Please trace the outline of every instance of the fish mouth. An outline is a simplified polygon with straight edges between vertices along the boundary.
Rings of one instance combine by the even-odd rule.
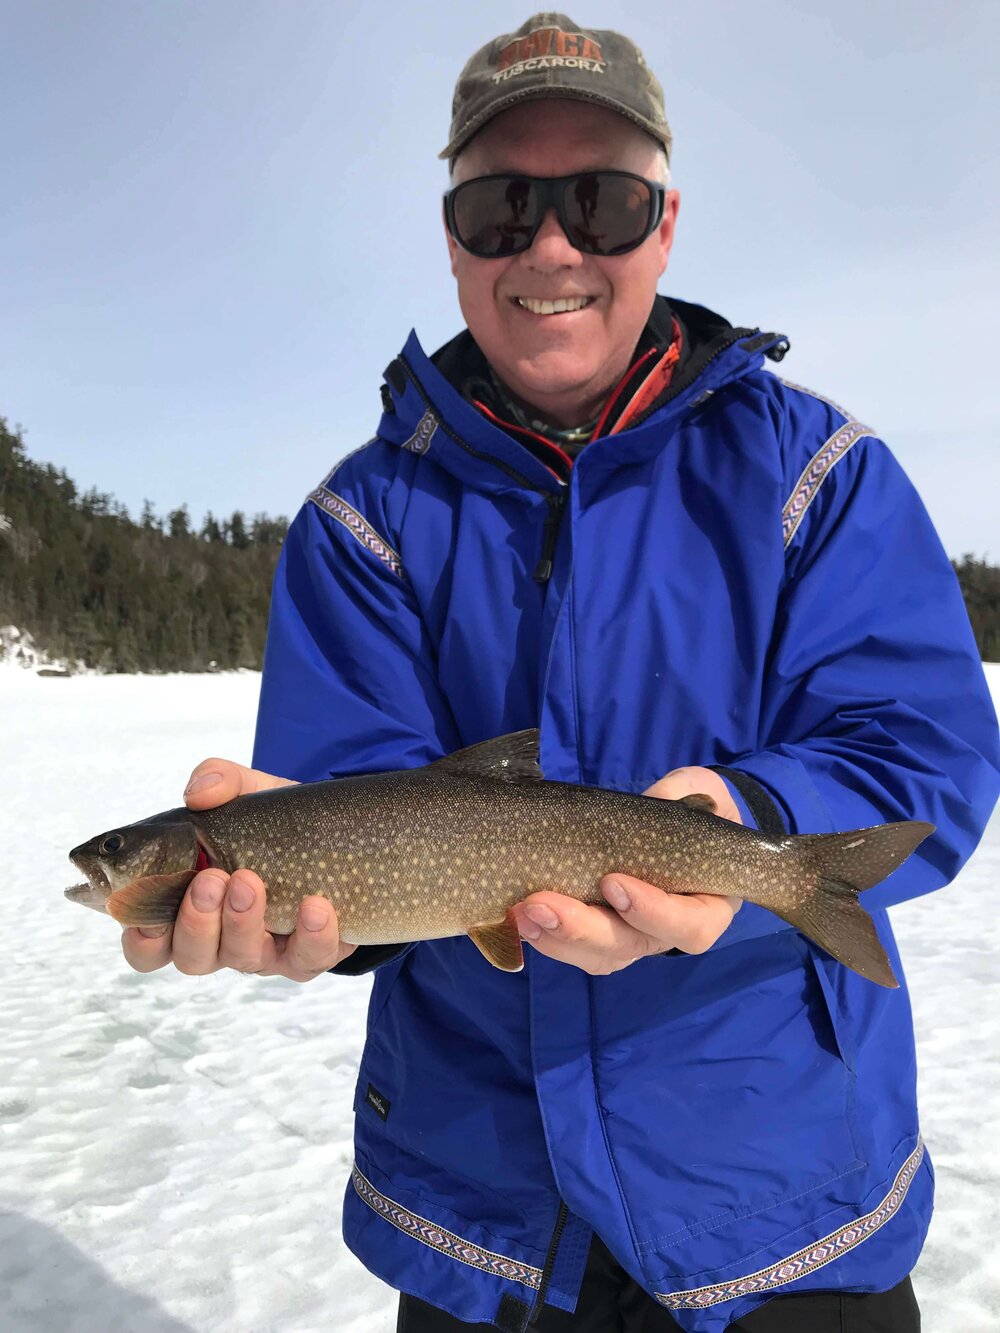
[[[98,860],[88,855],[81,849],[76,849],[68,856],[75,868],[82,872],[87,880],[87,884],[74,886],[73,890],[66,889],[67,897],[74,891],[80,889],[88,889],[93,893],[97,893],[107,897],[113,890],[108,876],[104,868]],[[73,901],[80,901],[78,897]]]
[[[107,914],[106,905],[108,894],[89,883],[85,883],[72,886],[64,890],[64,896],[70,901]]]

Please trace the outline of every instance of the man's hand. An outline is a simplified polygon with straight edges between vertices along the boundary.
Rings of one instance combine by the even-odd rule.
[[[702,953],[711,947],[728,927],[741,904],[741,899],[704,894],[677,895],[625,875],[614,874],[603,877],[600,888],[612,909],[588,905],[561,894],[546,892],[535,893],[514,908],[521,936],[548,957],[575,965],[592,975],[608,975],[643,957],[677,948],[687,953]],[[706,794],[715,801],[717,815],[742,824],[740,813],[723,779],[707,768],[687,767],[674,770],[648,788],[646,795],[675,800],[693,794]]]
[[[137,972],[151,972],[172,963],[182,974],[203,975],[225,968],[268,976],[279,975],[304,983],[332,967],[354,952],[356,946],[340,943],[337,919],[331,904],[321,897],[311,896],[303,900],[293,935],[273,936],[264,929],[266,890],[260,878],[252,871],[239,869],[231,876],[217,867],[201,871],[191,882],[173,926],[154,928],[126,928],[121,941],[126,960]],[[184,794],[190,809],[212,808],[242,794],[294,784],[289,781],[221,759],[207,759],[195,768]]]

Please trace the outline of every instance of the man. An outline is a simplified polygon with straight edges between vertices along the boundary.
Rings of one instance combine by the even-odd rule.
[[[732,326],[704,308],[655,296],[673,241],[679,196],[668,185],[670,139],[659,86],[628,39],[545,13],[475,54],[456,87],[445,214],[449,252],[468,329],[429,360],[414,336],[387,370],[378,434],[314,490],[291,530],[276,579],[253,770],[209,759],[196,770],[186,796],[200,807],[278,782],[411,767],[483,738],[539,724],[547,777],[669,797],[707,792],[724,816],[778,834],[844,830],[902,817],[933,820],[938,833],[866,900],[898,975],[903,976],[884,908],[947,883],[974,848],[998,792],[997,727],[955,579],[917,497],[883,444],[847,412],[764,369],[788,349],[782,336]],[[287,941],[263,932],[264,885],[251,873],[197,875],[172,933],[125,935],[131,965],[203,973],[224,966],[297,978],[377,969],[356,1105],[357,1163],[345,1200],[345,1240],[371,1270],[402,1291],[400,1330],[439,1333],[475,1323],[507,1330],[916,1330],[920,1324],[909,1281],[929,1220],[933,1179],[916,1117],[913,1039],[907,995],[865,982],[765,911],[722,898],[673,896],[615,873],[602,880],[607,909],[539,891],[517,909],[527,965],[516,977],[490,969],[467,938],[376,949],[341,945],[330,905],[312,897]]]

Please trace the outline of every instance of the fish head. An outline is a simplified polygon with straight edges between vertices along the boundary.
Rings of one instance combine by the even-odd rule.
[[[194,827],[183,811],[171,811],[150,819],[108,830],[75,847],[69,854],[71,862],[86,878],[86,883],[65,890],[65,896],[71,901],[105,912],[112,894],[150,876],[175,875],[194,871],[198,863],[199,845]]]

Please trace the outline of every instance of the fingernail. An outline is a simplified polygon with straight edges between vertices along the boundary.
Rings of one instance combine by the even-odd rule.
[[[329,923],[329,910],[317,904],[311,903],[303,906],[300,913],[300,919],[304,927],[310,931],[320,931]]]
[[[145,938],[155,938],[162,937],[170,927],[166,925],[161,926],[153,926],[145,928],[139,927],[139,934]]]
[[[193,778],[184,790],[184,796],[188,796],[215,786],[222,782],[222,774],[214,772],[208,772]]]
[[[222,902],[226,887],[225,882],[216,875],[207,875],[195,881],[191,893],[192,901],[198,910],[207,912],[217,910]]]
[[[526,915],[537,925],[548,931],[559,927],[559,917],[548,907],[541,904],[533,904],[525,908]]]
[[[520,936],[524,939],[530,941],[536,941],[542,934],[541,928],[532,922],[522,917],[518,919],[518,927]]]
[[[609,881],[602,886],[603,894],[608,902],[619,912],[631,910],[632,904],[630,897],[622,885],[615,881]]]
[[[252,887],[241,878],[234,877],[230,882],[228,893],[228,903],[235,912],[245,912],[251,908],[254,902],[255,895]]]

